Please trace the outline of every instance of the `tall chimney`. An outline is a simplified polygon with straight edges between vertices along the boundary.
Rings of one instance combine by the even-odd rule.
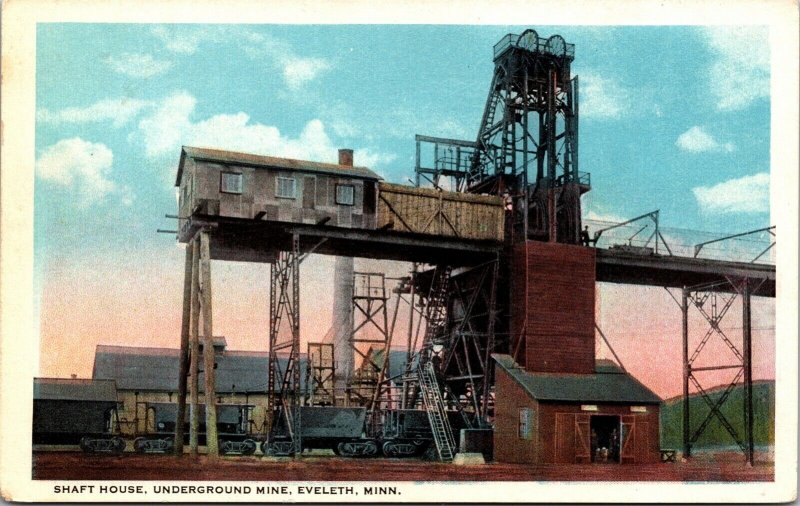
[[[353,257],[335,257],[334,285],[333,332],[335,370],[334,387],[336,394],[344,393],[347,386],[354,373],[354,351],[351,341],[354,323],[353,318],[353,293],[354,261]],[[353,149],[338,149],[339,165],[348,166],[353,166]]]
[[[349,381],[352,377],[354,372],[354,350],[350,341],[353,330],[353,293],[354,259],[350,257],[337,257],[335,259],[333,314],[333,335],[335,370],[334,387],[337,396],[344,393]]]
[[[339,161],[339,165],[348,166],[353,166],[353,149],[339,149],[338,152]]]

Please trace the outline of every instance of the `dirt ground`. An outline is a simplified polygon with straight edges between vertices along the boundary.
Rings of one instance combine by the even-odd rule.
[[[214,480],[237,481],[529,481],[691,481],[695,482],[774,481],[774,463],[758,462],[752,467],[745,466],[742,454],[727,453],[707,454],[683,462],[642,465],[597,464],[589,465],[541,465],[537,466],[497,463],[469,466],[460,466],[409,459],[349,459],[330,456],[301,457],[296,459],[253,456],[249,457],[222,457],[214,460],[204,456],[145,455],[129,453],[121,455],[94,455],[77,452],[33,452],[33,478],[45,480]]]

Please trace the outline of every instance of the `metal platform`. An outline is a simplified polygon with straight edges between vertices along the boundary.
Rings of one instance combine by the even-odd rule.
[[[441,263],[455,266],[481,263],[494,258],[502,247],[501,243],[384,230],[352,229],[319,225],[269,221],[264,221],[193,215],[185,229],[185,236],[179,237],[182,242],[188,240],[199,230],[206,228],[211,230],[211,258],[215,260],[265,262],[273,263],[278,251],[290,250],[293,234],[300,235],[300,253],[310,253],[437,264]]]
[[[301,241],[301,252],[449,265],[473,265],[493,259],[502,248],[502,244],[486,241],[478,241],[430,235],[401,233],[385,230],[350,229],[329,226],[224,218],[216,216],[193,216],[184,230],[188,235],[181,240],[187,240],[196,231],[205,227],[211,228],[211,257],[216,260],[273,262],[278,251],[290,249],[292,235],[298,233]],[[728,277],[763,280],[762,284],[752,293],[757,296],[775,297],[775,265],[662,255],[645,255],[616,250],[597,248],[596,281],[626,284],[680,288],[724,280]]]
[[[760,286],[751,293],[756,296],[775,297],[775,287],[776,271],[774,265],[692,258],[676,256],[654,255],[642,255],[620,251],[598,248],[596,258],[596,281],[603,282],[679,288],[717,282],[731,278],[748,278],[752,280],[763,280]]]

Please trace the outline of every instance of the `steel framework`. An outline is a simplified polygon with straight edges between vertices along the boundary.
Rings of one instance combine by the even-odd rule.
[[[289,445],[298,455],[302,447],[300,439],[299,418],[300,391],[300,368],[299,364],[300,344],[300,316],[299,267],[301,259],[299,234],[294,233],[291,242],[291,249],[279,252],[276,261],[270,265],[270,316],[269,339],[268,400],[268,412],[272,417],[271,433],[274,433],[279,423],[285,423],[290,440],[281,443],[288,448],[281,448],[288,453]],[[284,331],[284,321],[288,326],[288,330]],[[285,365],[281,364],[281,359],[285,360]]]
[[[718,420],[744,454],[748,464],[752,465],[754,459],[752,373],[751,295],[763,281],[746,278],[736,279],[729,278],[724,281],[683,288],[680,302],[668,291],[682,311],[683,382],[683,451],[685,457],[691,456],[692,447],[714,419]],[[733,390],[741,381],[744,391],[742,410],[744,433],[743,437],[721,410]],[[733,362],[704,365],[694,365],[713,336],[718,337],[728,348],[734,358]],[[737,298],[742,299],[742,326],[741,349],[723,330],[721,323]],[[728,384],[715,399],[703,385],[697,373],[730,369],[734,375]],[[691,386],[709,408],[699,425],[691,428],[690,393]],[[690,342],[689,321],[690,307],[694,307],[706,323],[708,328],[697,342]]]
[[[386,281],[384,273],[368,272],[355,272],[353,279],[353,328],[349,341],[353,353],[362,358],[361,365],[348,386],[348,397],[351,403],[366,406],[371,412],[384,392],[386,374],[389,369],[391,338],[388,315]],[[377,359],[378,356],[382,356],[382,360]],[[362,349],[366,346],[367,350]]]
[[[334,344],[330,343],[313,343],[309,342],[307,346],[307,362],[306,391],[305,404],[311,406],[329,406],[335,404],[334,380],[335,376]]]

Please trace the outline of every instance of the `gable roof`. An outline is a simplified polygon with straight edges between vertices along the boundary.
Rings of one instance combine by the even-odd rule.
[[[178,391],[179,349],[97,345],[95,356],[93,378],[116,380],[117,389],[139,391]],[[216,354],[216,391],[221,393],[236,392],[265,392],[267,387],[268,365],[268,352],[224,351]],[[201,377],[200,390],[205,388]]]
[[[356,177],[362,179],[379,180],[383,179],[370,169],[362,166],[351,166],[302,160],[269,156],[199,147],[183,146],[176,179],[175,186],[180,186],[185,161],[187,157],[196,160],[222,164],[244,166],[259,169],[281,169]]]
[[[55,378],[34,378],[33,399],[38,400],[77,400],[88,401],[117,402],[117,390],[114,380],[77,379]]]
[[[599,361],[595,374],[572,374],[538,373],[529,372],[514,362],[508,354],[492,354],[499,368],[526,390],[535,399],[541,401],[625,403],[646,404],[660,404],[662,399],[611,361]]]

